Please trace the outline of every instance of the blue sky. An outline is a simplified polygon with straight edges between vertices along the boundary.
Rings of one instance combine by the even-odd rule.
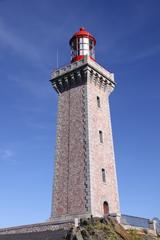
[[[54,151],[55,145],[57,102],[57,96],[49,82],[51,70],[56,68],[56,52],[58,47],[60,65],[68,64],[70,60],[70,51],[68,42],[73,33],[78,30],[80,26],[84,26],[97,38],[96,55],[97,62],[115,73],[117,86],[110,99],[113,131],[118,177],[121,208],[122,213],[151,218],[160,216],[160,191],[159,187],[160,157],[160,76],[160,17],[159,13],[160,5],[160,0],[120,0],[100,0],[83,0],[79,1],[51,0],[30,0],[26,1],[18,0],[0,0],[0,79],[1,83],[0,92],[0,227],[18,225],[46,221],[50,215]]]

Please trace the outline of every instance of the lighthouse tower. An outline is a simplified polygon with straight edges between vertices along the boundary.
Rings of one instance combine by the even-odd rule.
[[[71,219],[77,217],[87,217],[91,215],[97,217],[101,217],[110,213],[120,213],[118,192],[114,153],[109,103],[109,95],[115,88],[114,74],[105,69],[95,61],[95,51],[96,39],[88,32],[84,28],[80,28],[80,30],[73,35],[69,42],[71,49],[71,62],[70,64],[58,69],[53,72],[51,82],[53,87],[58,94],[58,109],[57,132],[56,157],[55,161],[52,208],[51,219]]]

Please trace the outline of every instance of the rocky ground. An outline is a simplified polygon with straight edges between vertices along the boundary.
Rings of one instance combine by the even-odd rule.
[[[114,220],[110,218],[104,219],[92,219],[92,218],[88,220],[82,220],[79,227],[70,229],[67,234],[65,238],[67,240],[158,240],[158,237],[152,236],[154,235],[149,235],[146,230],[139,232],[135,230],[126,231],[123,227]]]

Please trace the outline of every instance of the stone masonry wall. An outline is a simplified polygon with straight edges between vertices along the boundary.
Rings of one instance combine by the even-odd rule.
[[[13,234],[28,233],[37,232],[50,231],[54,231],[62,229],[69,229],[72,225],[73,227],[73,223],[68,223],[70,222],[64,223],[60,223],[48,222],[44,222],[46,223],[41,223],[26,225],[19,226],[15,227],[5,228],[0,229],[0,236],[2,235],[9,234]]]
[[[56,141],[57,139],[56,148],[56,159],[54,173],[55,171],[54,180],[54,189],[52,203],[52,216],[55,215],[55,216],[62,215],[67,213],[67,198],[68,178],[68,135],[69,121],[69,117],[68,110],[69,112],[68,96],[68,92],[64,92],[58,100],[59,100],[58,105],[58,111],[57,132]]]
[[[85,182],[85,143],[86,145],[85,136],[85,117],[86,119],[84,98],[85,92],[85,86],[81,85],[64,92],[59,95],[58,125],[57,132],[57,150],[55,170],[54,194],[53,201],[53,216],[56,217],[65,215],[70,214],[70,215],[86,213],[87,209],[86,201]]]
[[[104,212],[103,207],[103,202],[107,201],[109,205],[109,209],[110,213],[120,213],[119,205],[119,201],[117,185],[117,179],[115,165],[114,151],[112,137],[112,133],[110,116],[109,103],[109,88],[104,91],[104,89],[98,85],[96,85],[94,81],[88,81],[87,91],[88,105],[88,114],[89,136],[89,147],[90,169],[91,195],[91,207],[93,216],[103,216]],[[102,182],[102,167],[106,172],[106,182]],[[99,129],[103,134],[103,143],[100,143],[99,134]],[[100,109],[97,105],[97,95],[100,99]]]

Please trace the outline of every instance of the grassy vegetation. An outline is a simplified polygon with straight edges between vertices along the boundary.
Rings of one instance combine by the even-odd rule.
[[[108,222],[107,224],[100,221],[95,221],[94,223],[90,223],[85,226],[85,230],[86,230],[93,240],[99,239],[110,240],[119,240],[120,238],[116,233],[114,230],[114,229],[111,223]],[[83,231],[82,234],[83,236]]]
[[[136,229],[131,229],[127,231],[129,232],[128,233],[129,235],[131,240],[142,240],[143,238],[139,235],[138,234]]]

